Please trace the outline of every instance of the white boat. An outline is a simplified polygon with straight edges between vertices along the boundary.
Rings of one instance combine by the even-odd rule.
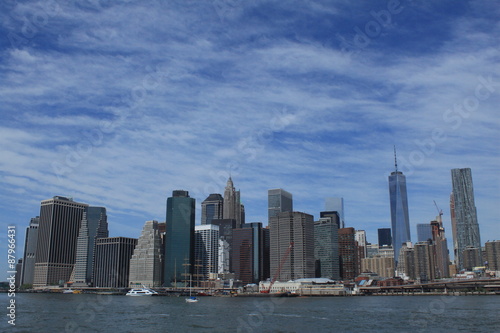
[[[72,294],[74,293],[74,289],[73,291],[70,287],[69,289],[66,289],[61,292],[64,294]]]
[[[143,285],[142,288],[134,288],[130,290],[126,293],[126,296],[152,296],[157,295],[159,294],[155,291],[151,289],[147,288]]]
[[[192,276],[190,276],[190,277],[189,298],[187,298],[184,300],[188,303],[193,303],[198,302],[198,301],[197,297],[191,295],[192,291]]]

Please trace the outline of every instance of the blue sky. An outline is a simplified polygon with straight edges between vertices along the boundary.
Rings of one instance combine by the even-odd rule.
[[[56,195],[71,196],[77,201],[108,208],[110,236],[138,237],[146,219],[165,220],[165,201],[174,189],[187,189],[199,204],[211,193],[222,193],[230,173],[246,207],[247,221],[267,221],[267,189],[282,187],[294,195],[294,208],[318,217],[326,197],[344,197],[346,225],[366,230],[369,242],[376,243],[376,229],[391,226],[387,177],[394,168],[393,145],[397,146],[400,169],[407,175],[407,180],[412,240],[416,240],[416,223],[429,223],[437,214],[433,199],[443,209],[445,226],[450,245],[452,236],[449,214],[450,169],[471,167],[482,242],[500,238],[498,223],[500,198],[499,153],[500,27],[498,21],[500,10],[493,2],[471,1],[356,1],[245,1],[235,0],[197,1],[191,0],[145,1],[121,0],[11,1],[0,4],[0,110],[1,244],[6,253],[7,224],[17,224],[18,249],[23,246],[25,226],[39,213],[40,201]]]

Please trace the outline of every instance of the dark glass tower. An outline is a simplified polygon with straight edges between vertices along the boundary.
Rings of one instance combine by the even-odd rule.
[[[211,224],[214,219],[223,219],[223,204],[224,198],[219,194],[211,194],[201,203],[201,224],[204,225]]]
[[[410,234],[408,204],[407,195],[406,178],[403,173],[397,170],[396,150],[395,152],[395,170],[389,177],[389,184],[390,202],[391,216],[392,238],[394,253],[395,264],[397,265],[399,253],[401,247],[403,243],[411,241]]]
[[[189,274],[192,274],[194,269],[195,243],[195,199],[189,197],[188,191],[178,190],[174,190],[172,196],[167,199],[166,222],[165,262],[165,267],[164,282],[165,286],[173,286],[184,281],[183,286],[189,279]]]
[[[391,228],[379,228],[378,231],[378,241],[379,247],[386,246],[392,246]]]
[[[21,284],[33,284],[34,273],[35,263],[35,257],[37,245],[38,233],[39,222],[40,218],[38,216],[34,218],[31,218],[30,223],[26,230],[26,234],[24,250],[23,262],[21,278]]]
[[[477,248],[478,257],[475,261],[481,263],[480,252],[481,247],[479,229],[475,204],[471,168],[464,168],[462,169],[452,169],[451,171],[453,192],[451,198],[450,206],[452,221],[452,228],[454,240],[454,250],[455,258],[458,269],[464,269],[464,264],[463,251],[468,247]]]

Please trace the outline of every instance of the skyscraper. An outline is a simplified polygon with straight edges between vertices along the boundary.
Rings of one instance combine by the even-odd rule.
[[[454,250],[456,263],[458,269],[464,269],[463,252],[466,247],[481,248],[479,228],[474,198],[474,194],[471,170],[470,168],[465,168],[461,169],[451,169],[452,185],[453,188],[450,200],[450,207],[452,222],[452,227],[454,242]],[[473,262],[481,262],[481,254],[478,250],[478,258]]]
[[[495,240],[497,241],[489,241],[485,243],[485,250],[486,258],[484,258],[487,263],[489,269],[495,271],[500,271],[500,240]]]
[[[197,280],[208,280],[211,273],[216,275],[218,268],[218,252],[219,230],[219,226],[211,224],[204,225],[195,225],[195,259],[197,270],[196,269]]]
[[[233,266],[236,279],[238,279],[245,283],[257,283],[268,278],[267,274],[269,269],[265,267],[266,245],[266,233],[267,229],[264,229],[261,222],[244,223],[242,228],[236,229],[233,230]]]
[[[42,286],[57,285],[61,282],[64,283],[69,280],[75,264],[77,239],[83,215],[88,207],[87,204],[75,202],[70,198],[60,196],[56,196],[51,199],[41,201],[37,248],[35,257],[34,286]]]
[[[131,287],[140,287],[144,285],[149,288],[162,286],[162,271],[164,260],[164,252],[160,232],[157,221],[151,220],[153,221],[146,221],[141,234],[134,249],[133,254],[130,259],[129,283]]]
[[[445,278],[450,276],[449,271],[449,262],[450,264],[447,242],[445,235],[445,231],[442,222],[441,212],[440,215],[436,217],[436,220],[430,222],[432,230],[432,241],[434,245],[434,253],[435,259],[434,261],[436,278]]]
[[[378,231],[378,244],[380,247],[385,246],[392,246],[391,228],[379,228]]]
[[[229,177],[225,189],[224,193],[223,210],[223,219],[234,219],[236,222],[236,226],[239,228],[244,221],[244,209],[240,199],[240,190],[236,191],[234,187],[233,182],[231,177]]]
[[[26,233],[24,249],[23,262],[21,278],[20,284],[33,284],[34,273],[35,265],[35,259],[37,245],[38,235],[39,222],[40,218],[38,216],[34,218],[31,218],[30,223],[26,230]]]
[[[338,226],[337,221],[335,221],[333,217],[323,217],[314,223],[315,255],[316,267],[316,277],[328,278],[334,280],[340,279],[338,232]]]
[[[127,288],[129,285],[129,279],[130,259],[138,240],[134,238],[118,237],[105,237],[96,239],[95,250],[94,285],[101,288],[105,287],[114,288]]]
[[[74,286],[89,286],[93,284],[92,277],[93,279],[94,261],[95,257],[94,253],[95,249],[95,242],[97,238],[109,237],[106,208],[102,207],[88,207],[86,211],[84,212],[77,240],[76,262],[73,275],[74,277]]]
[[[284,212],[293,212],[293,199],[292,194],[282,189],[269,189],[268,192],[268,219],[278,216],[279,213]]]
[[[395,258],[395,265],[397,266],[399,251],[403,243],[411,241],[410,234],[408,204],[407,195],[406,178],[402,172],[398,171],[397,166],[396,151],[394,151],[395,155],[395,170],[389,177],[389,185],[390,203],[391,215],[392,237]]]
[[[189,279],[188,275],[193,273],[194,263],[194,244],[195,212],[195,199],[189,197],[188,191],[178,190],[174,190],[172,196],[167,199],[166,228],[165,255],[165,267],[164,282],[165,286],[172,286],[181,282],[187,283]]]
[[[355,239],[355,229],[351,227],[349,228],[342,228],[338,230],[339,236],[339,246],[340,268],[340,275],[343,280],[354,280],[359,273],[360,261],[358,255],[358,250]]]
[[[291,243],[293,243],[293,247],[287,259],[284,263],[280,273],[277,279],[280,281],[285,281],[303,278],[311,278],[315,276],[314,253],[314,223],[313,216],[302,212],[282,212],[276,217],[270,217],[270,265],[272,278],[277,273],[281,262],[285,255]]]
[[[201,203],[201,224],[206,225],[210,224],[213,219],[223,219],[223,204],[224,198],[219,194],[211,194]]]
[[[340,225],[339,228],[344,228],[345,226],[344,211],[344,199],[341,197],[331,197],[325,199],[325,211],[334,211],[338,212],[339,217],[340,221]]]

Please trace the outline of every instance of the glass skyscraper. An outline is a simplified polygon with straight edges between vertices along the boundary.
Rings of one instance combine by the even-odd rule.
[[[400,249],[403,243],[411,241],[410,234],[408,204],[407,195],[406,178],[403,173],[397,170],[397,161],[395,165],[396,169],[388,178],[389,182],[390,205],[391,213],[392,241],[394,250],[395,265],[397,265]]]
[[[468,247],[479,248],[477,262],[481,262],[480,258],[481,248],[479,228],[475,204],[471,168],[464,168],[462,169],[452,169],[451,172],[453,190],[451,195],[450,206],[454,244],[454,251],[456,263],[458,269],[464,269],[464,264],[463,251]]]
[[[282,189],[269,189],[268,192],[268,220],[272,217],[277,217],[279,213],[284,212],[293,212],[293,201],[292,194]]]
[[[418,242],[425,242],[429,240],[429,239],[433,240],[432,232],[432,228],[431,224],[427,223],[419,223],[416,225],[417,229],[417,236]]]
[[[178,190],[174,190],[172,196],[167,199],[166,226],[165,257],[165,271],[164,280],[165,286],[174,286],[174,284],[184,282],[182,286],[189,282],[189,274],[193,274],[194,264],[194,250],[195,242],[194,238],[195,232],[195,199],[189,197],[188,191]]]
[[[211,224],[214,219],[223,219],[223,203],[224,199],[220,194],[214,193],[216,194],[211,194],[202,202],[201,207],[201,224],[206,225]]]

